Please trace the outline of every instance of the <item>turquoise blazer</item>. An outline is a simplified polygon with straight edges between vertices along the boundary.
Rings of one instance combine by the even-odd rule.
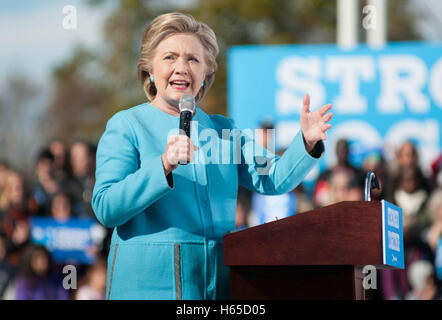
[[[117,113],[108,122],[98,145],[96,157],[96,181],[93,192],[92,205],[97,218],[105,227],[114,228],[108,260],[106,299],[228,299],[230,295],[229,268],[223,265],[222,246],[222,236],[235,229],[235,220],[238,184],[262,194],[281,194],[293,190],[316,163],[324,148],[322,142],[317,144],[319,152],[315,157],[306,152],[301,131],[298,133],[282,157],[278,157],[235,128],[233,121],[219,115],[208,115],[198,107],[192,121],[192,142],[200,148],[195,151],[193,164],[179,165],[166,179],[161,158],[166,147],[168,135],[177,133],[180,119],[146,103]]]

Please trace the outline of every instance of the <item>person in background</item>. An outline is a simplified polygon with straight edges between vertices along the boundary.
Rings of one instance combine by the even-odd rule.
[[[89,268],[86,272],[84,279],[84,284],[80,285],[75,295],[75,300],[105,300],[106,282],[106,263],[103,258],[99,257]]]
[[[5,233],[9,243],[10,251],[9,257],[10,261],[14,266],[18,264],[20,253],[29,240],[30,233],[29,218],[37,212],[37,206],[35,200],[28,195],[24,179],[20,173],[11,170],[8,175],[2,194],[0,196],[0,231]]]
[[[440,187],[433,191],[428,202],[426,214],[428,215],[428,218],[431,223],[429,227],[423,232],[423,236],[424,240],[432,250],[434,254],[434,264],[436,272],[436,277],[440,286],[442,283],[442,187]]]
[[[403,235],[404,251],[405,269],[393,270],[380,270],[381,279],[381,283],[383,294],[386,299],[404,299],[407,293],[411,290],[407,275],[408,269],[416,260],[423,260],[434,261],[434,253],[422,237],[422,233],[428,225],[427,216],[425,213],[425,209],[429,196],[426,186],[416,162],[417,156],[414,152],[411,144],[406,144],[402,151],[405,155],[400,156],[400,171],[395,179],[396,188],[390,191],[391,197],[388,201],[397,205],[402,208],[403,218]]]
[[[329,200],[330,190],[330,180],[333,173],[337,171],[347,171],[349,178],[349,182],[353,182],[363,187],[364,183],[364,173],[362,169],[354,166],[350,163],[349,154],[349,142],[345,139],[341,139],[337,141],[335,146],[336,160],[336,164],[331,167],[320,174],[316,181],[313,193],[313,203],[316,208],[325,206],[333,200]]]
[[[442,300],[442,294],[441,290],[437,286],[434,277],[434,268],[430,261],[423,260],[419,260],[412,263],[408,269],[408,278],[411,285],[412,290],[406,295],[405,300]]]
[[[438,187],[442,187],[442,153],[440,153],[438,157],[431,163],[431,170],[432,174],[431,178],[432,180],[433,186]]]
[[[425,213],[425,207],[429,197],[429,193],[426,189],[423,181],[416,167],[409,166],[402,169],[398,177],[398,184],[392,195],[391,202],[402,208],[403,216],[403,225],[404,239],[409,239],[419,237],[421,233],[428,223]]]
[[[70,171],[68,157],[67,147],[62,141],[58,140],[54,140],[50,142],[49,147],[50,152],[54,155],[53,170],[53,174],[57,182],[61,185],[67,180]]]
[[[29,244],[22,256],[21,267],[15,283],[15,298],[18,300],[67,300],[70,298],[68,290],[64,289],[62,285],[63,281],[61,276],[53,268],[53,263],[52,258],[49,252],[44,246]]]
[[[374,172],[379,180],[380,186],[380,190],[375,188],[371,189],[371,200],[377,200],[379,201],[385,198],[385,185],[388,184],[387,178],[389,178],[388,171],[388,167],[384,157],[381,151],[374,151],[366,156],[363,163],[363,171],[366,173],[370,172]],[[362,193],[364,188],[361,186]],[[363,198],[363,192],[362,195],[361,201]]]
[[[12,281],[15,275],[15,271],[7,259],[8,250],[7,246],[8,242],[7,236],[0,232],[0,298],[2,301],[5,297],[5,293],[9,285]]]
[[[300,184],[292,191],[295,195],[297,200],[297,204],[296,213],[300,213],[309,211],[314,209],[313,203],[306,193],[304,188],[302,184]]]
[[[420,187],[426,191],[428,195],[434,187],[430,179],[426,178],[420,167],[418,151],[413,143],[409,141],[406,141],[400,146],[396,152],[396,161],[390,164],[389,173],[387,180],[386,178],[385,191],[385,199],[391,202],[394,198],[394,194],[398,188],[398,186],[401,182],[401,178],[402,172],[405,168],[410,168],[414,170],[414,174],[416,178],[420,183]]]
[[[424,237],[429,245],[433,251],[436,251],[441,239],[442,235],[442,187],[441,187],[433,191],[431,195],[427,205],[427,209],[426,213],[428,217],[428,219],[431,223],[428,229],[424,233]]]
[[[54,195],[52,199],[50,212],[52,217],[57,221],[61,223],[65,222],[70,218],[72,217],[72,202],[70,197],[68,193],[64,191],[59,191]]]
[[[74,204],[73,207],[73,214],[78,217],[95,217],[91,205],[92,193],[95,181],[93,173],[93,158],[91,154],[91,146],[87,143],[82,141],[78,141],[73,143],[70,149],[70,165],[72,169],[72,176],[64,188],[72,195]]]
[[[54,156],[49,149],[43,149],[40,153],[37,160],[35,172],[36,172],[36,180],[32,189],[32,194],[34,198],[38,204],[38,216],[48,216],[50,213],[50,204],[53,196],[60,188],[59,184],[54,176]]]
[[[1,195],[6,182],[6,179],[8,175],[10,170],[9,166],[7,162],[3,160],[0,160],[0,195]]]
[[[349,170],[341,168],[336,168],[331,174],[329,178],[329,190],[328,201],[327,205],[333,204],[347,200],[348,192],[351,180],[352,180],[351,174]]]

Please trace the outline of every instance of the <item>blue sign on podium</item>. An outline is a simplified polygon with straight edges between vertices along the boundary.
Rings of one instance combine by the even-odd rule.
[[[383,255],[383,264],[402,269],[404,269],[404,255],[403,236],[403,232],[402,209],[384,200],[381,201],[382,207],[382,233]]]

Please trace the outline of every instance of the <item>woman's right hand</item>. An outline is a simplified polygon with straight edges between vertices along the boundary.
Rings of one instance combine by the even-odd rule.
[[[177,168],[179,163],[185,164],[193,161],[193,157],[194,151],[198,149],[186,135],[170,135],[167,144],[166,149],[162,156],[163,167],[166,176],[172,171]]]

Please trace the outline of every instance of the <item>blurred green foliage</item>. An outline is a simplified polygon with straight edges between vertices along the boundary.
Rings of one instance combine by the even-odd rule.
[[[136,68],[140,50],[141,36],[144,30],[154,17],[166,12],[179,11],[192,14],[196,19],[206,23],[215,31],[220,48],[220,53],[217,60],[219,66],[215,83],[201,104],[207,112],[227,115],[227,92],[226,55],[229,48],[234,45],[256,44],[332,43],[336,42],[336,1],[324,0],[154,0],[148,1],[136,0],[117,0],[103,27],[104,48],[94,51],[84,48],[77,48],[70,58],[54,69],[53,76],[54,85],[56,90],[50,106],[57,124],[53,131],[54,136],[68,141],[77,131],[92,141],[98,141],[104,129],[106,121],[117,111],[145,102],[146,98],[141,85],[138,81]],[[415,40],[419,38],[413,29],[413,13],[407,12],[406,1],[400,0],[392,0],[387,2],[389,7],[388,40]],[[86,0],[90,6],[105,6],[105,0]],[[360,42],[364,41],[364,33],[360,24]],[[360,0],[361,11],[366,1]]]

